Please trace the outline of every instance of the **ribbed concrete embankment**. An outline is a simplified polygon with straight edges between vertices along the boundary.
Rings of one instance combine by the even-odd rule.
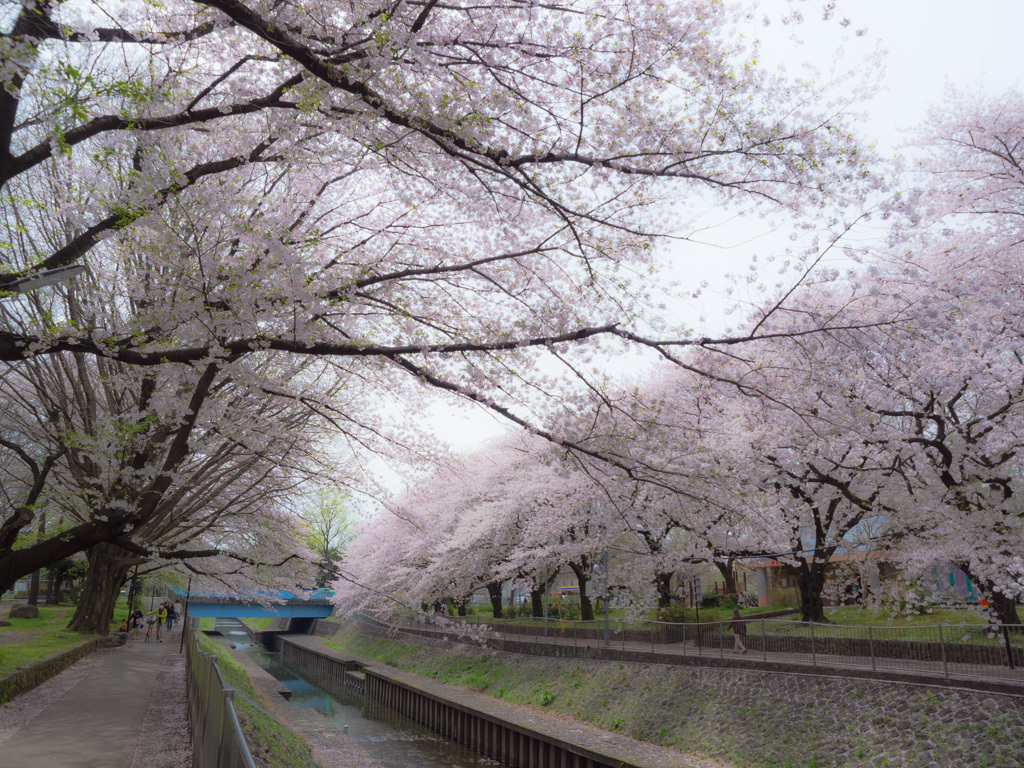
[[[448,725],[453,725],[463,742],[472,743],[475,734],[485,740],[494,737],[498,745],[516,754],[508,763],[523,765],[595,765],[619,768],[715,768],[727,765],[719,761],[697,758],[544,712],[538,712],[501,701],[489,695],[450,686],[427,678],[326,648],[321,638],[314,636],[279,637],[280,642],[334,659],[342,669],[355,660],[363,665],[372,697],[374,678],[381,689],[391,686],[401,689],[399,695],[390,698],[415,719],[427,722],[440,714]],[[573,763],[560,757],[553,763],[554,750],[579,755],[583,760]],[[493,730],[487,735],[488,725],[506,730],[511,737]],[[552,745],[547,751],[542,745]]]
[[[363,633],[357,624],[335,638],[345,652],[398,659],[403,668],[418,672],[435,671],[449,680],[471,680],[507,699],[526,702],[593,725],[680,750],[735,761],[750,768],[879,768],[1024,768],[1024,698],[967,690],[741,668],[685,666],[527,656],[401,633]]]

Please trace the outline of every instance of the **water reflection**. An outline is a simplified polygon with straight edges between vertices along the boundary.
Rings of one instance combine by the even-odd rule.
[[[271,653],[252,643],[236,623],[229,620],[218,620],[217,629],[248,654],[252,660],[292,691],[290,706],[313,708],[341,731],[347,724],[349,736],[359,743],[376,761],[387,768],[476,768],[500,764],[451,741],[381,704],[370,700],[332,679],[325,679],[315,671],[292,660],[284,662],[279,653]],[[244,636],[245,640],[235,639],[238,633]]]

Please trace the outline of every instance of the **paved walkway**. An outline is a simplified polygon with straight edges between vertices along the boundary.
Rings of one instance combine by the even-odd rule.
[[[45,708],[0,746],[0,768],[127,768],[131,767],[138,735],[143,729],[150,700],[154,693],[165,657],[178,652],[180,634],[176,629],[162,642],[143,643],[142,636],[120,648],[95,652],[106,656],[81,681]]]

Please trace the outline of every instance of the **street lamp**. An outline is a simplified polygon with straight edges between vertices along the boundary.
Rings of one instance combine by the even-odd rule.
[[[81,265],[72,265],[54,268],[31,274],[27,276],[0,286],[0,295],[7,293],[23,293],[69,280],[85,271],[85,267]]]

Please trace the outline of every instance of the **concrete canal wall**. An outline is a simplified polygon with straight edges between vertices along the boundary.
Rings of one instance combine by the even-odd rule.
[[[304,664],[316,673],[353,687],[361,687],[367,697],[391,708],[459,743],[513,768],[676,768],[690,764],[679,753],[581,724],[568,727],[565,722],[544,714],[536,714],[486,695],[447,686],[424,677],[376,664],[323,647],[318,637],[277,635],[272,642],[282,655]]]

